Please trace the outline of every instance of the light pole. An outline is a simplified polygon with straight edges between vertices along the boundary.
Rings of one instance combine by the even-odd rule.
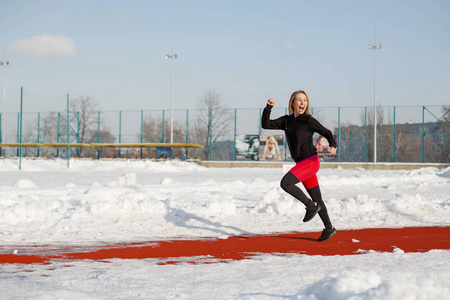
[[[374,53],[374,163],[378,162],[377,161],[377,106],[376,87],[376,50],[382,48],[381,44],[375,45],[369,44],[368,49],[373,49]]]
[[[170,59],[171,60],[170,67],[170,109],[171,113],[170,120],[170,143],[173,144],[173,59],[175,59],[177,58],[177,54],[169,55],[168,53],[165,57],[166,59]]]
[[[6,66],[9,65],[9,62],[0,62],[0,66],[4,66],[3,86],[3,108],[2,121],[1,128],[2,130],[1,135],[1,139],[0,141],[1,143],[6,142],[6,139],[4,135],[5,133],[5,118],[6,118],[5,114],[6,108],[5,110],[6,104],[5,106],[6,90]]]

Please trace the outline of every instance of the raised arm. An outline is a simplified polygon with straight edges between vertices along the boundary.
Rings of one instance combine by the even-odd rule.
[[[275,100],[276,99],[272,98],[267,101],[267,104],[263,111],[261,122],[263,130],[264,129],[284,129],[285,117],[281,117],[277,119],[271,120],[270,117],[271,111],[273,107],[275,104]]]

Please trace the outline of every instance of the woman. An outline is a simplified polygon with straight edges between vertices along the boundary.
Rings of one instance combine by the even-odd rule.
[[[303,91],[296,91],[291,95],[289,103],[289,114],[276,119],[270,120],[271,109],[275,104],[275,98],[269,99],[262,115],[262,128],[284,130],[291,155],[296,164],[282,179],[280,185],[282,189],[303,203],[306,207],[306,212],[303,222],[308,222],[318,213],[325,226],[321,236],[318,239],[318,241],[325,241],[338,232],[332,225],[328,215],[327,210],[322,198],[316,174],[319,170],[320,164],[318,155],[312,141],[313,134],[316,132],[323,136],[328,140],[331,154],[336,154],[336,142],[330,130],[321,125],[316,119],[311,116],[308,95]],[[312,199],[311,201],[296,184],[302,182],[305,188]]]

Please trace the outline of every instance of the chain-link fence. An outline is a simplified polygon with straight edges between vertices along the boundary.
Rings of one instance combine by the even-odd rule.
[[[205,160],[291,160],[283,131],[262,129],[260,120],[263,108],[207,110],[194,109],[174,110],[172,119],[169,110],[113,111],[93,111],[87,121],[78,111],[71,111],[63,108],[59,111],[42,112],[9,112],[0,115],[0,140],[5,143],[68,143],[115,143],[119,144],[132,143],[169,143],[172,138],[174,143],[192,143],[204,145],[202,149],[173,149],[171,156],[185,158],[199,158]],[[409,162],[450,163],[450,113],[448,107],[438,106],[379,106],[377,110],[376,151],[376,162]],[[316,134],[314,141],[322,160],[342,162],[374,162],[374,107],[312,107],[312,115],[326,127],[332,131],[338,144],[338,152],[336,156],[332,156],[328,153],[326,141]],[[27,147],[22,150],[22,156],[54,157],[66,157],[69,150],[71,157],[137,157],[144,158],[160,156],[158,149],[146,148],[122,148],[118,146],[113,148],[99,149],[95,148],[41,147]],[[2,156],[9,157],[18,155],[18,147],[2,147]],[[274,107],[270,118],[276,118],[287,114],[287,109]],[[20,136],[20,127],[22,123],[22,136]]]

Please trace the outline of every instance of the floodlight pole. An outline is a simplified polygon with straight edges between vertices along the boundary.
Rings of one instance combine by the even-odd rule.
[[[382,48],[381,44],[375,45],[369,44],[368,49],[373,49],[374,53],[374,163],[378,162],[377,161],[377,106],[376,87],[376,50]]]
[[[166,59],[170,59],[171,63],[170,64],[170,113],[171,111],[170,116],[170,143],[173,144],[173,59],[175,59],[177,58],[177,54],[169,55],[168,53],[165,57]]]
[[[6,106],[5,102],[6,96],[6,66],[9,65],[9,62],[0,62],[0,66],[4,66],[3,83],[3,108],[2,121],[1,128],[2,130],[1,135],[1,139],[0,141],[1,143],[6,142],[6,139],[4,135],[5,133],[5,118]]]

